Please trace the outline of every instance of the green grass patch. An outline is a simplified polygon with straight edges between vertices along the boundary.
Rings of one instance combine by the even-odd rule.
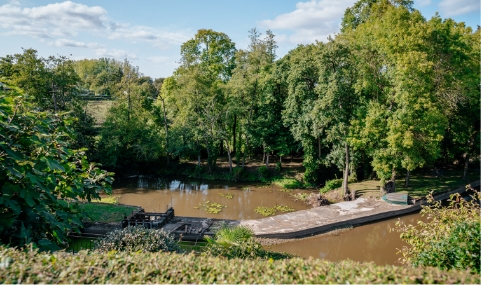
[[[78,203],[80,210],[86,213],[90,219],[94,222],[102,222],[104,223],[119,222],[123,220],[124,216],[129,216],[133,211],[137,211],[139,208],[135,206],[121,205],[108,204],[91,202],[92,203]]]
[[[301,189],[307,187],[303,183],[293,178],[287,178],[283,177],[281,178],[273,178],[271,182],[271,183],[279,186],[286,189]]]
[[[413,172],[410,177],[410,183],[409,187],[404,187],[405,178],[401,172],[397,177],[396,182],[396,191],[400,192],[404,191],[414,198],[424,198],[432,191],[436,194],[438,194],[452,190],[463,186],[470,182],[472,182],[480,179],[480,174],[478,169],[470,169],[467,181],[461,180],[462,170],[460,169],[455,169],[451,170],[444,170],[442,175],[438,178],[430,173],[424,173],[420,170]],[[380,197],[380,180],[365,180],[363,181],[348,184],[349,190],[355,190],[358,197]],[[337,179],[336,181],[339,186],[331,190],[339,189],[342,185],[342,179]],[[328,189],[332,188],[332,185],[327,188],[327,184],[332,182],[328,181],[325,187],[321,189],[321,193],[324,193],[324,188]]]
[[[245,283],[307,284],[346,283],[401,283],[405,284],[424,283],[479,284],[480,274],[471,274],[464,270],[443,270],[431,267],[415,268],[400,266],[378,266],[372,263],[359,263],[350,261],[330,262],[322,260],[294,258],[282,260],[258,259],[228,259],[203,255],[199,256],[160,252],[156,253],[146,253],[110,252],[106,254],[93,251],[82,251],[74,255],[66,252],[40,253],[35,250],[21,250],[0,246],[1,265],[0,283],[6,284],[21,283],[74,283],[78,284],[162,283],[178,284],[195,283],[228,283],[232,284]]]

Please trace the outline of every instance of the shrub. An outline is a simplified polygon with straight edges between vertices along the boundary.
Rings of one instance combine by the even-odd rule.
[[[240,226],[241,227],[224,227],[219,230],[214,237],[215,238],[205,237],[208,243],[204,254],[215,256],[221,256],[229,258],[247,258],[282,259],[291,257],[291,255],[284,253],[270,252],[263,249],[262,245],[255,240],[253,232],[249,228]]]
[[[444,269],[449,269],[453,268],[464,269],[469,268],[473,271],[479,273],[481,265],[480,260],[481,243],[480,236],[480,222],[459,222],[455,227],[450,234],[440,240],[441,241],[430,242],[426,249],[420,253],[413,261],[413,265],[416,267],[420,266],[424,267],[429,266],[438,267]]]
[[[263,166],[258,167],[257,171],[259,179],[265,179],[267,176],[267,172],[268,170],[266,166],[262,165]]]
[[[416,267],[435,266],[444,269],[468,269],[479,274],[480,270],[480,218],[479,214],[480,206],[479,202],[480,192],[476,192],[471,201],[467,202],[457,194],[451,196],[449,206],[443,207],[440,201],[433,203],[432,195],[428,197],[428,201],[434,204],[423,208],[420,214],[428,216],[428,222],[419,221],[417,226],[407,225],[401,222],[397,222],[394,230],[401,232],[401,238],[408,243],[409,247],[403,247],[401,251],[402,255],[401,261],[405,264],[410,264]]]
[[[75,150],[75,135],[71,129],[74,119],[67,113],[40,112],[30,103],[31,99],[13,92],[8,94],[0,94],[0,226],[0,242],[14,246],[24,246],[32,242],[45,249],[54,250],[67,244],[67,233],[79,231],[82,224],[77,205],[63,202],[66,200],[91,199],[99,198],[99,191],[111,192],[112,174],[99,169],[97,165],[88,161],[85,155],[85,150]]]
[[[343,179],[332,179],[334,180],[330,180],[326,181],[325,186],[322,188],[320,190],[321,193],[326,193],[337,188],[341,187],[343,182]]]
[[[151,252],[165,251],[168,252],[181,252],[182,250],[172,236],[161,230],[151,229],[147,229],[141,226],[137,226],[135,227],[127,227],[121,230],[116,230],[109,233],[103,238],[97,241],[96,242],[96,249],[101,252],[108,252],[113,250],[117,251],[138,252],[136,251]]]
[[[112,252],[108,254],[86,251],[82,251],[74,255],[63,251],[50,254],[7,248],[0,246],[1,263],[0,268],[0,284],[24,283],[28,284],[39,283],[111,284],[130,283],[171,283],[175,284],[200,283],[227,283],[231,284],[244,283],[296,284],[358,283],[398,283],[411,284],[415,283],[470,284],[478,284],[480,276],[466,271],[454,270],[447,271],[435,268],[413,268],[397,266],[378,266],[372,263],[359,263],[350,261],[336,262],[328,262],[324,260],[294,258],[276,261],[257,259],[244,260],[219,258],[206,255],[199,256],[170,253],[142,253]]]

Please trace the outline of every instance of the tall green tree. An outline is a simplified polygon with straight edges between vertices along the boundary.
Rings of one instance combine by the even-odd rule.
[[[181,47],[181,65],[175,72],[176,92],[179,110],[180,119],[195,126],[196,141],[202,142],[208,152],[208,167],[211,172],[215,162],[216,145],[225,144],[229,160],[229,164],[232,172],[232,147],[229,131],[233,117],[226,106],[225,85],[230,78],[234,64],[235,45],[226,34],[209,30],[199,30],[194,38],[184,43]]]

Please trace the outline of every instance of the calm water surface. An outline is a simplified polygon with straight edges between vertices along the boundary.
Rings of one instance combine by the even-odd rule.
[[[190,180],[176,180],[161,178],[140,178],[115,181],[112,196],[120,196],[119,203],[139,206],[148,212],[162,212],[172,205],[177,216],[188,216],[239,220],[264,218],[263,216],[254,212],[257,206],[273,207],[277,205],[284,205],[297,210],[309,209],[307,205],[302,202],[293,200],[290,194],[308,191],[295,190],[288,192],[283,192],[281,188],[276,186],[267,186],[243,183],[213,182],[206,182]],[[207,201],[227,206],[219,214],[213,214],[194,208]],[[221,194],[233,194],[232,200],[220,195]]]
[[[336,261],[348,259],[361,262],[373,262],[379,265],[400,265],[398,259],[402,255],[396,254],[398,249],[400,249],[407,244],[400,239],[400,233],[394,232],[390,232],[388,228],[393,228],[398,219],[408,224],[416,224],[418,220],[425,220],[419,213],[416,213],[361,226],[342,232],[337,235],[323,235],[300,240],[293,242],[270,246],[268,249],[275,251],[288,252],[306,258],[310,257],[318,259],[325,259],[331,261]]]
[[[172,205],[177,216],[188,216],[214,218],[233,219],[239,220],[265,218],[253,211],[259,206],[272,207],[276,205],[284,205],[299,210],[310,208],[303,203],[293,199],[290,194],[308,191],[294,190],[288,193],[276,186],[266,186],[249,183],[230,183],[222,181],[206,182],[191,180],[180,180],[161,178],[141,178],[121,180],[115,182],[113,189],[113,196],[120,196],[120,203],[140,206],[147,211],[164,211]],[[406,245],[400,238],[398,233],[389,231],[399,219],[407,223],[414,224],[423,217],[418,213],[360,226],[336,235],[323,235],[268,247],[272,250],[291,253],[303,257],[329,260],[334,261],[349,259],[362,262],[373,262],[379,265],[399,265],[398,260],[397,250]],[[194,208],[207,201],[228,206],[217,214],[213,214]],[[234,194],[232,199],[228,199],[220,195],[222,193]],[[244,190],[249,187],[249,191]]]

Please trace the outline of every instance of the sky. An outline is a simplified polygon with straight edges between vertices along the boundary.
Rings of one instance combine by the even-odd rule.
[[[210,29],[227,34],[236,45],[236,49],[245,49],[249,43],[248,31],[255,27],[263,34],[270,29],[276,36],[278,48],[277,55],[281,57],[300,44],[307,44],[326,40],[329,35],[333,36],[340,32],[340,25],[345,9],[352,6],[356,0],[165,0],[139,0],[135,1],[101,0],[94,1],[84,0],[63,1],[31,0],[0,0],[0,57],[11,54],[22,53],[22,48],[32,48],[37,50],[40,56],[63,55],[75,60],[108,57],[120,60],[128,59],[133,65],[139,66],[140,72],[154,78],[170,76],[177,66],[180,59],[180,47],[182,43],[194,37],[198,29]],[[438,12],[442,18],[451,18],[475,29],[480,25],[480,0],[414,0],[414,8],[419,10],[427,20]]]

